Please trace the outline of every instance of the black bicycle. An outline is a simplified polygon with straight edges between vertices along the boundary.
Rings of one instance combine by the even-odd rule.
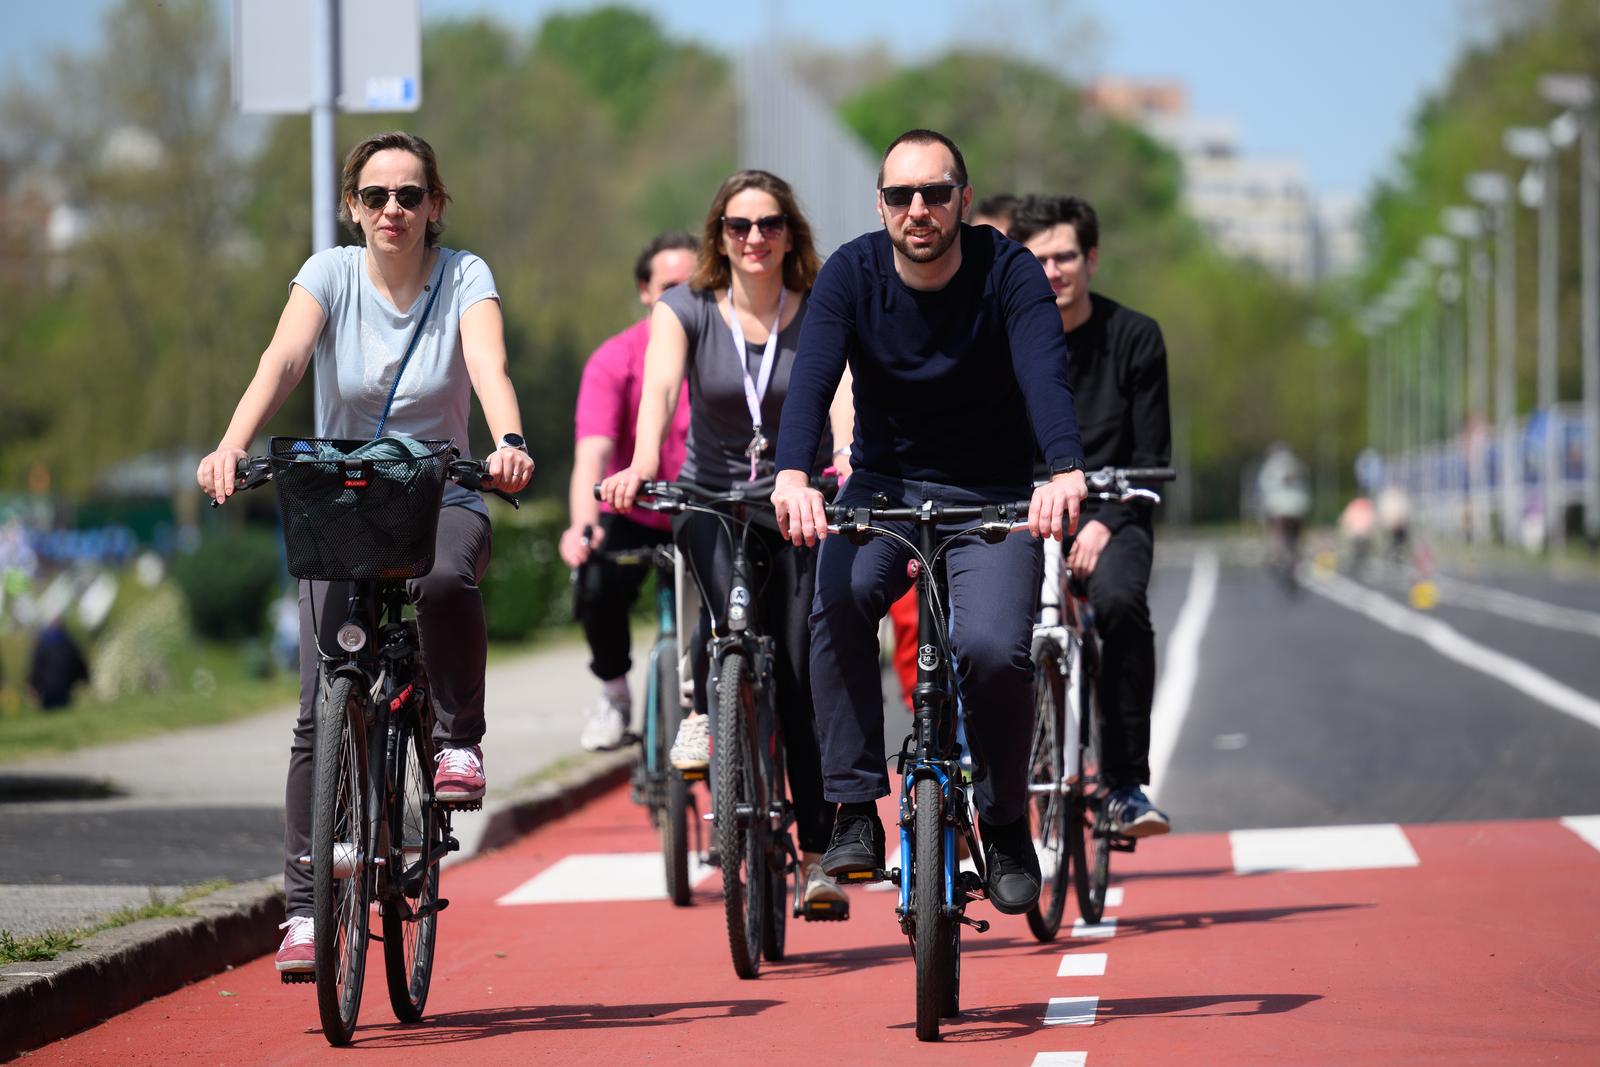
[[[275,483],[290,573],[299,578],[352,583],[335,649],[321,648],[315,733],[311,853],[298,859],[312,869],[315,974],[283,973],[284,983],[315,981],[323,1033],[331,1045],[348,1045],[357,1023],[369,940],[382,941],[390,1004],[402,1023],[421,1019],[429,992],[439,914],[449,903],[439,895],[439,864],[460,846],[451,834],[450,812],[481,808],[481,800],[447,806],[433,795],[433,712],[415,618],[407,617],[408,581],[431,571],[440,503],[445,479],[518,503],[489,483],[485,465],[462,459],[449,441],[417,442],[424,451],[414,455],[360,455],[372,442],[274,436],[267,456],[242,459],[235,476],[239,490]],[[369,906],[374,898],[381,905],[381,935],[369,930]]]
[[[1136,840],[1111,831],[1105,824],[1103,809],[1111,788],[1102,772],[1103,711],[1100,699],[1101,655],[1085,586],[1065,565],[1067,545],[1048,541],[1040,611],[1033,637],[1035,721],[1029,759],[1029,820],[1040,856],[1043,875],[1038,903],[1026,914],[1030,930],[1040,942],[1056,938],[1064,912],[1069,869],[1072,873],[1081,917],[1091,924],[1102,920],[1111,851],[1134,851]],[[1170,481],[1176,476],[1171,468],[1133,469],[1105,468],[1087,475],[1090,500],[1161,502],[1158,493],[1129,483]]]
[[[901,929],[910,939],[916,970],[916,1034],[923,1041],[939,1040],[941,1019],[959,1014],[961,926],[969,926],[982,934],[990,924],[964,914],[970,901],[986,899],[984,864],[974,831],[967,778],[963,772],[957,734],[958,704],[949,643],[947,550],[960,539],[972,536],[996,545],[1016,530],[1027,530],[1028,502],[981,505],[951,505],[929,500],[916,507],[891,507],[882,493],[867,506],[830,506],[829,529],[861,545],[874,536],[890,537],[907,547],[919,595],[918,681],[913,692],[913,728],[895,758],[901,785],[899,810],[901,868],[841,875],[839,880],[856,883],[888,879],[900,888],[898,913]],[[964,840],[976,870],[961,871],[957,838]],[[915,523],[916,543],[882,523]],[[980,763],[974,777],[985,773]]]
[[[681,567],[676,549],[671,544],[627,549],[597,549],[590,558],[601,557],[621,567],[651,567],[655,574],[657,635],[648,655],[643,722],[639,733],[625,736],[625,742],[639,744],[641,751],[631,782],[631,799],[647,808],[652,826],[659,831],[668,897],[677,906],[688,906],[692,900],[689,863],[690,854],[704,855],[697,804],[690,779],[704,778],[702,774],[688,776],[672,767],[668,755],[692,693],[692,672],[685,672],[679,621]],[[691,680],[689,688],[681,684],[684,678]],[[584,534],[586,544],[591,533],[587,527]]]

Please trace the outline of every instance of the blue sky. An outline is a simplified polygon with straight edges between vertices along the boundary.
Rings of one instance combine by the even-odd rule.
[[[651,10],[673,33],[699,39],[723,51],[765,48],[774,35],[840,47],[882,42],[903,58],[925,57],[963,40],[1036,49],[1035,58],[1055,57],[1072,77],[1108,74],[1179,78],[1187,84],[1196,115],[1234,119],[1247,152],[1300,158],[1313,188],[1322,193],[1362,193],[1393,162],[1421,100],[1442,87],[1455,57],[1473,31],[1465,0],[1052,0],[921,0],[917,3],[834,0],[652,0],[634,5]],[[39,57],[57,49],[93,48],[99,37],[100,16],[112,0],[18,1],[7,13],[7,30],[0,38],[0,78],[37,74]],[[514,27],[529,28],[550,11],[592,6],[582,0],[421,0],[424,19],[485,12]],[[231,0],[217,0],[226,17]]]

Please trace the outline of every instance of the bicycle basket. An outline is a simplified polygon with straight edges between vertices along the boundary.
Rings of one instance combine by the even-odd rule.
[[[283,528],[289,573],[299,578],[323,580],[409,579],[427,574],[433,566],[438,517],[451,449],[450,441],[420,441],[428,453],[394,458],[352,457],[348,454],[371,441],[314,438],[272,437],[269,456]]]

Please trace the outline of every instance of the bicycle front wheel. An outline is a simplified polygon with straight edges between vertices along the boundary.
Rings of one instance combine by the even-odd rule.
[[[939,1041],[941,1017],[958,1014],[952,996],[959,961],[959,925],[947,911],[944,871],[945,865],[943,802],[938,782],[931,778],[920,778],[913,787],[913,827],[912,906],[914,910],[914,949],[916,980],[916,1034],[920,1041]]]
[[[763,929],[763,956],[770,962],[782,961],[785,955],[787,922],[792,905],[788,887],[789,856],[780,835],[788,831],[778,830],[767,834],[766,865],[768,880],[766,891],[766,918]],[[785,753],[780,735],[773,739],[771,754],[771,779],[767,792],[773,806],[786,797]],[[769,814],[766,825],[771,826]]]
[[[688,782],[670,765],[669,750],[683,716],[678,671],[678,651],[676,642],[662,640],[657,646],[655,658],[655,773],[663,779],[662,808],[657,817],[664,863],[667,894],[674,905],[687,906],[692,901],[688,864]]]
[[[1098,923],[1102,919],[1109,874],[1111,840],[1103,826],[1104,804],[1109,791],[1103,775],[1103,713],[1099,700],[1095,664],[1088,661],[1091,646],[1087,643],[1081,647],[1067,690],[1077,702],[1079,758],[1079,778],[1071,793],[1069,846],[1075,871],[1074,882],[1081,918],[1088,923]]]
[[[756,719],[755,692],[750,663],[740,651],[729,651],[721,661],[716,690],[718,716],[713,747],[715,829],[720,856],[725,913],[731,957],[736,975],[747,980],[759,974],[765,912],[764,900],[769,883],[766,862],[765,814],[752,740]]]
[[[396,782],[387,813],[394,863],[390,894],[384,899],[382,920],[386,980],[392,1008],[400,1022],[416,1022],[422,1018],[430,986],[436,935],[443,828],[433,797],[432,747],[423,718],[410,714],[401,728],[396,743]]]
[[[312,852],[316,983],[318,1006],[325,1038],[336,1047],[350,1043],[360,1006],[368,942],[368,923],[370,835],[365,689],[349,676],[341,675],[324,685],[317,713],[313,786]]]
[[[1058,647],[1053,640],[1041,639],[1035,645],[1033,658],[1035,725],[1030,749],[1027,811],[1043,874],[1039,899],[1026,915],[1029,928],[1038,941],[1047,942],[1056,938],[1064,912],[1071,853],[1067,841],[1069,799],[1067,795],[1062,755],[1065,680],[1062,675]]]

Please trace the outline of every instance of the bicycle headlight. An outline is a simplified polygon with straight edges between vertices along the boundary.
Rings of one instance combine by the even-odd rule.
[[[336,639],[340,647],[347,652],[353,653],[362,649],[367,642],[367,635],[361,626],[353,622],[347,622],[337,632]]]

